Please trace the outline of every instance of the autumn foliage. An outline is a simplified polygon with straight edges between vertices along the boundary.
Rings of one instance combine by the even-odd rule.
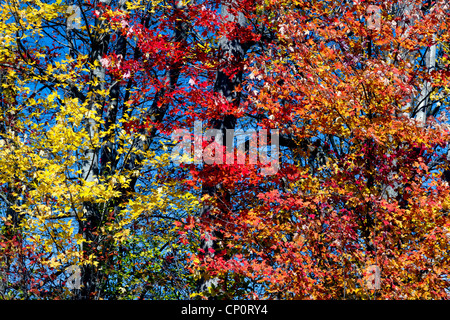
[[[27,0],[19,2],[1,2],[0,41],[0,197],[0,299],[182,299],[214,297],[224,299],[447,299],[449,295],[450,194],[449,173],[450,9],[446,1],[305,1],[301,0],[131,1],[88,1],[78,4],[79,16],[62,1]],[[230,150],[204,133],[211,127],[225,133],[227,129],[267,132],[267,142],[258,135],[258,146],[274,144],[277,131],[279,155],[271,173],[262,158],[238,162],[242,149]],[[172,155],[179,142],[172,134],[182,130],[192,139],[192,151],[176,159]],[[70,287],[69,266],[77,266],[81,272],[79,288]],[[207,150],[222,150],[224,163],[207,163]],[[194,161],[195,145],[203,150],[203,162]],[[201,122],[202,132],[193,130]]]

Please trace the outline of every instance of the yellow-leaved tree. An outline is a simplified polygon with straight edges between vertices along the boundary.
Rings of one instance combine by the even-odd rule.
[[[144,69],[143,53],[137,48],[139,37],[128,37],[121,31],[126,18],[143,17],[149,6],[161,10],[160,3],[118,2],[104,1],[77,5],[35,0],[19,1],[2,1],[0,8],[0,78],[1,82],[0,147],[0,182],[2,202],[0,245],[0,299],[35,298],[69,299],[141,298],[150,297],[163,298],[189,294],[189,278],[185,272],[174,272],[180,268],[175,251],[182,252],[186,245],[181,242],[173,222],[197,210],[198,202],[195,195],[179,187],[183,169],[172,164],[168,146],[170,139],[157,137],[156,129],[169,102],[160,100],[163,91],[174,91],[180,65],[168,60],[156,61],[167,71],[150,74]],[[185,36],[176,21],[171,28],[179,34],[166,39],[168,45],[176,46]],[[168,17],[178,13],[175,8],[166,8]],[[169,74],[169,81],[160,83]],[[140,88],[149,82],[146,91]],[[169,179],[168,172],[177,174]],[[174,281],[167,286],[168,278]]]

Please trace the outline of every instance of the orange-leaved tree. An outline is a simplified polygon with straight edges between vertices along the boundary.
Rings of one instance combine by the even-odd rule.
[[[412,298],[435,299],[448,298],[449,229],[448,142],[449,46],[449,7],[445,1],[424,4],[420,1],[356,2],[333,3],[325,1],[266,1],[243,8],[236,4],[233,8],[234,16],[245,15],[246,25],[240,25],[236,18],[234,27],[241,31],[227,37],[245,44],[244,30],[256,33],[265,30],[240,62],[241,81],[238,86],[228,86],[240,96],[225,111],[234,116],[234,128],[279,132],[272,137],[272,155],[277,155],[275,169],[272,174],[264,173],[263,153],[267,151],[264,138],[258,137],[258,161],[250,163],[251,149],[245,165],[227,163],[204,167],[194,175],[203,185],[214,186],[215,193],[204,194],[203,200],[214,213],[211,217],[197,220],[211,244],[206,253],[203,247],[193,264],[209,278],[209,291],[203,290],[200,296],[296,299],[401,299]],[[224,143],[224,159],[229,156]],[[197,230],[191,223],[187,230]]]

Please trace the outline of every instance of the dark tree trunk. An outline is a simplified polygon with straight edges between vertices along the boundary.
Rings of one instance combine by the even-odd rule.
[[[218,70],[214,86],[214,91],[223,96],[228,102],[238,106],[240,102],[240,94],[234,89],[242,83],[242,71],[230,77],[226,74],[225,69],[232,67],[236,67],[240,68],[245,54],[245,44],[243,44],[237,39],[229,39],[222,37],[219,42],[219,51],[222,54],[221,59],[222,68]],[[211,221],[213,232],[205,232],[204,238],[201,243],[201,249],[205,256],[214,257],[214,252],[220,248],[222,234],[214,225],[217,213],[221,210],[208,205],[204,205],[199,219]],[[225,146],[229,145],[228,139],[234,139],[234,136],[226,135],[226,130],[235,129],[237,119],[231,115],[226,115],[217,119],[213,119],[212,127],[220,132],[222,138],[221,145]],[[203,274],[198,283],[198,291],[206,293],[212,299],[217,292],[210,292],[213,288],[218,286],[218,278],[214,277],[210,277]],[[227,190],[223,190],[220,183],[213,186],[203,186],[202,191],[202,195],[207,194],[213,198],[222,197],[223,203],[229,203],[230,195]],[[242,14],[237,16],[230,13],[228,5],[222,5],[221,12],[221,16],[228,16],[228,20],[236,22],[241,26],[245,26],[245,19]]]

